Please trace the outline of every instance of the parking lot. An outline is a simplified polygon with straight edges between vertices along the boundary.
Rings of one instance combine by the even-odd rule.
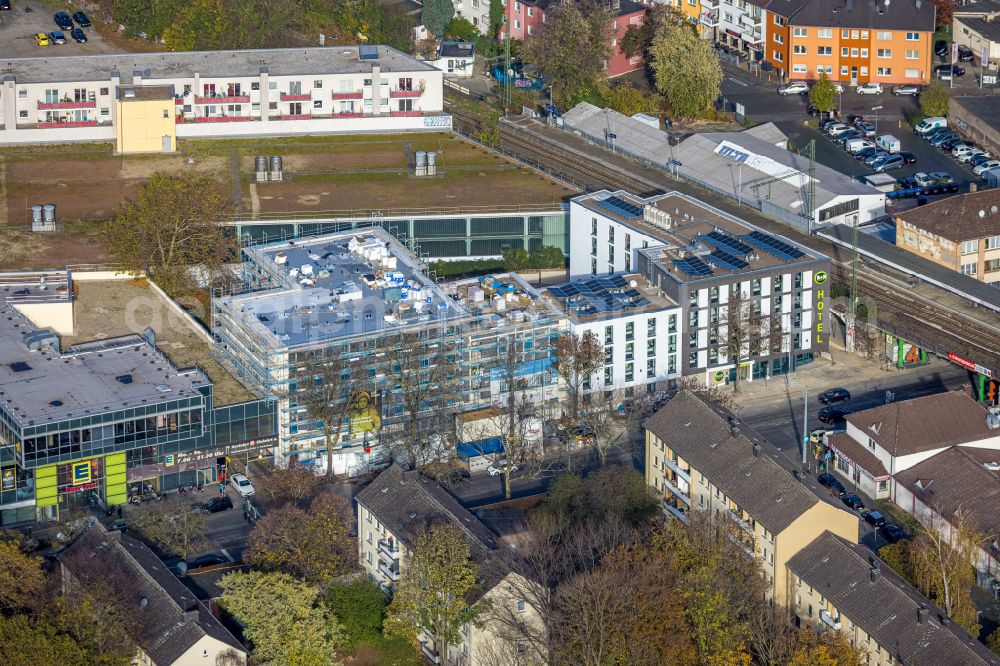
[[[62,30],[68,43],[63,45],[51,44],[47,46],[39,46],[33,37],[35,33],[43,32],[47,34],[60,29],[53,20],[54,12],[67,10],[65,3],[57,4],[40,3],[29,0],[12,0],[12,10],[0,12],[0,55],[10,57],[47,57],[88,55],[118,52],[122,51],[102,38],[94,27],[84,29],[88,42],[78,43],[72,40],[68,30]]]

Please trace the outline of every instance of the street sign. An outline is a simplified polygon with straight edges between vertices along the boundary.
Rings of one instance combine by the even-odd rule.
[[[951,61],[953,65],[958,59],[958,42],[952,44],[951,57]]]
[[[608,136],[609,139],[612,140],[616,139],[617,137],[618,136],[614,133],[609,133]]]

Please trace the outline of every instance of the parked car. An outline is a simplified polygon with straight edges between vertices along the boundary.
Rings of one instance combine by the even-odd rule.
[[[956,64],[957,65],[944,64],[946,65],[939,65],[934,68],[935,75],[942,80],[951,80],[952,77],[957,78],[964,76],[965,72],[964,68]]]
[[[497,463],[491,463],[487,469],[488,476],[495,476],[503,474],[507,467],[507,460],[501,460]],[[510,465],[510,472],[512,473],[518,470],[517,465]]]
[[[817,479],[820,484],[830,489],[838,495],[842,495],[845,494],[846,490],[842,483],[832,475],[827,473],[823,473],[818,476]]]
[[[863,148],[854,154],[855,159],[864,160],[878,152],[878,149],[873,146],[867,148]]]
[[[973,160],[978,157],[984,157],[983,161],[990,158],[989,154],[984,150],[980,148],[975,148],[965,154],[958,157],[957,159],[959,163],[966,164],[972,164]]]
[[[826,131],[832,125],[842,122],[836,118],[832,117],[828,117],[819,121],[818,126],[821,131]]]
[[[823,428],[817,428],[810,431],[810,443],[819,445],[823,443],[826,435],[831,432],[829,429]]]
[[[874,163],[872,166],[875,171],[879,173],[904,167],[905,162],[899,154],[892,154]]]
[[[918,186],[923,187],[927,187],[935,183],[935,179],[928,174],[924,172],[918,172],[913,175],[913,178],[916,182]]]
[[[875,141],[876,146],[890,153],[897,153],[901,151],[901,143],[894,135],[884,134],[876,138]]]
[[[837,134],[834,138],[834,142],[840,145],[845,145],[849,141],[864,138],[864,133],[859,130],[851,129],[845,132]]]
[[[875,126],[870,123],[866,122],[861,122],[856,124],[856,128],[860,131],[867,137],[874,137],[876,134],[876,130]]]
[[[242,474],[235,474],[231,476],[231,484],[236,491],[243,497],[249,497],[255,494],[254,488],[248,478]]]
[[[953,176],[947,172],[939,171],[935,172],[928,174],[931,179],[933,179],[933,184],[937,185],[944,184],[952,184],[956,182]]]
[[[911,152],[907,151],[903,151],[898,153],[899,156],[903,158],[904,164],[909,165],[917,163],[917,159],[915,155]]]
[[[963,142],[951,148],[951,153],[954,158],[958,158],[970,153],[978,147],[973,144]]]
[[[1000,160],[994,159],[984,161],[977,166],[973,168],[973,173],[978,176],[981,176],[987,170],[995,168],[1000,167]]]
[[[937,147],[940,149],[948,153],[949,153],[956,147],[963,143],[963,139],[960,137],[954,137],[941,142]]]
[[[11,4],[10,0],[0,0],[0,11],[9,11],[11,8]]]
[[[788,84],[779,86],[777,90],[778,94],[782,95],[803,94],[809,91],[809,86],[804,82],[796,81]]]
[[[883,89],[880,83],[874,82],[869,82],[857,86],[856,91],[859,95],[877,95],[883,93]]]
[[[61,11],[54,14],[53,19],[58,27],[63,30],[70,30],[74,25],[70,15],[66,12]]]
[[[919,121],[914,127],[913,132],[924,137],[931,131],[941,128],[947,128],[948,124],[946,117],[928,117]]]
[[[902,177],[897,179],[896,189],[900,190],[904,190],[913,189],[920,187],[916,181],[913,177]]]
[[[822,423],[830,424],[842,420],[849,413],[845,410],[837,407],[826,407],[819,409],[818,418]]]
[[[35,41],[38,46],[48,46],[50,42],[47,33],[37,33],[33,35]]]
[[[234,508],[232,501],[228,496],[223,495],[215,498],[207,502],[201,507],[202,511],[210,513],[215,513]]]
[[[825,130],[830,137],[835,137],[839,134],[851,130],[849,126],[842,123],[835,123],[827,126]]]
[[[865,508],[863,502],[860,497],[854,494],[846,494],[840,497],[843,503],[854,510],[861,511]]]
[[[212,553],[200,556],[195,559],[188,565],[188,569],[198,568],[223,564],[226,564],[230,561],[221,555]]]
[[[956,133],[950,131],[937,134],[928,142],[933,146],[937,147],[946,141],[953,139],[958,138]]]
[[[853,139],[845,142],[844,145],[845,149],[853,155],[862,150],[870,147],[874,148],[874,143],[866,139],[862,139]]]
[[[67,42],[66,38],[63,32],[59,31],[54,31],[49,34],[49,41],[53,44],[65,45]]]
[[[934,48],[935,54],[942,58],[944,58],[948,56],[950,49],[949,43],[945,40],[936,40]]]
[[[807,107],[807,114],[813,117],[818,117],[821,113],[815,105],[810,103]]]
[[[969,62],[973,61],[974,57],[974,53],[972,49],[967,46],[963,45],[959,45],[957,49],[958,53],[958,60],[961,62]]]
[[[78,43],[85,43],[88,41],[87,37],[85,33],[82,29],[78,28],[73,28],[70,33],[72,38]]]
[[[865,159],[865,165],[871,166],[877,161],[890,154],[883,150],[878,150],[877,152]]]
[[[884,516],[879,511],[872,510],[865,513],[863,517],[866,522],[877,528],[884,526],[886,523]]]
[[[894,86],[891,90],[892,94],[896,96],[916,96],[920,94],[920,86],[909,84],[905,85]]]
[[[80,27],[91,27],[91,23],[85,13],[81,11],[76,11],[72,16],[72,17]]]
[[[820,403],[825,404],[832,404],[845,401],[850,400],[851,396],[849,391],[845,388],[839,387],[826,390],[820,393],[818,397]]]
[[[890,543],[896,543],[901,540],[907,538],[908,535],[904,529],[892,523],[886,523],[882,528],[882,536]]]
[[[955,133],[946,126],[940,126],[928,130],[922,134],[922,138],[926,141],[930,142],[931,141],[941,134],[946,133]]]

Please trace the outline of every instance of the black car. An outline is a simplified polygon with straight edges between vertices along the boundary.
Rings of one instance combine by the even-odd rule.
[[[10,0],[0,0],[0,10],[6,11],[11,10],[11,4]]]
[[[81,11],[76,11],[72,16],[72,17],[80,27],[91,27],[91,23],[85,13]]]
[[[826,127],[835,123],[840,122],[839,120],[833,117],[823,119],[819,121],[818,127],[821,131],[825,131]]]
[[[920,186],[912,177],[903,177],[898,179],[897,180],[897,189],[904,190],[914,189]]]
[[[821,485],[825,486],[836,493],[838,496],[845,494],[846,490],[842,483],[832,475],[827,473],[823,473],[818,476],[817,479]]]
[[[209,513],[215,513],[234,508],[232,501],[228,496],[221,496],[213,499],[203,505],[202,510]]]
[[[842,133],[833,139],[834,142],[841,145],[845,145],[847,141],[855,139],[861,139],[865,138],[865,134],[859,130],[849,130]]]
[[[851,396],[848,390],[844,388],[840,387],[829,389],[819,394],[818,400],[823,404],[830,404],[850,400]]]
[[[964,68],[956,64],[954,65],[949,65],[939,65],[935,67],[935,75],[939,78],[943,78],[942,73],[946,77],[952,75],[956,78],[964,76],[965,72]]]
[[[854,494],[846,494],[841,497],[842,502],[849,507],[855,510],[860,511],[865,508],[862,499]]]
[[[911,152],[903,151],[898,154],[904,159],[904,164],[908,165],[912,164],[916,164],[917,160],[916,156]]]
[[[941,150],[945,151],[950,152],[957,146],[965,142],[959,137],[954,137],[939,144],[938,146]]]
[[[864,122],[865,119],[863,115],[855,114],[848,114],[847,119],[847,124],[856,126],[859,123]]]
[[[854,158],[857,160],[863,161],[875,154],[880,149],[873,147],[866,147],[854,153]]]
[[[865,513],[863,517],[866,522],[877,528],[883,527],[886,523],[884,515],[877,511],[873,510]]]
[[[950,48],[948,42],[945,40],[936,40],[934,48],[935,54],[942,58],[944,58],[948,56]]]
[[[58,27],[64,30],[71,30],[74,26],[73,22],[69,14],[65,12],[58,12],[54,14],[54,20]]]
[[[810,103],[807,107],[807,114],[813,117],[818,117],[820,114],[820,112],[816,106]]]
[[[882,534],[889,543],[896,543],[901,540],[907,538],[908,535],[904,529],[894,524],[886,523],[882,528]]]
[[[88,41],[87,37],[85,33],[82,29],[78,28],[73,28],[70,33],[71,37],[78,43],[84,43]]]
[[[957,51],[958,49],[958,60],[962,62],[968,62],[972,61],[974,57],[974,53],[972,49],[968,47],[963,45],[959,45]]]
[[[930,142],[931,141],[941,134],[944,133],[952,132],[951,128],[943,127],[938,127],[922,135],[922,138],[926,141]]]
[[[228,563],[228,560],[219,554],[207,554],[199,557],[192,561],[188,566],[189,569],[204,567]]]
[[[972,167],[978,166],[983,163],[992,159],[995,159],[990,156],[983,154],[985,155],[978,155],[975,157],[973,157],[969,164]]]
[[[818,411],[818,419],[823,423],[830,424],[842,420],[849,412],[837,407],[826,407]]]

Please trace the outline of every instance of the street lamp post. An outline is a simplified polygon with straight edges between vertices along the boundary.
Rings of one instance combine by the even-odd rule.
[[[878,111],[883,109],[883,106],[879,105],[871,108],[871,110],[875,112],[875,121],[874,123],[876,135],[878,134]]]

